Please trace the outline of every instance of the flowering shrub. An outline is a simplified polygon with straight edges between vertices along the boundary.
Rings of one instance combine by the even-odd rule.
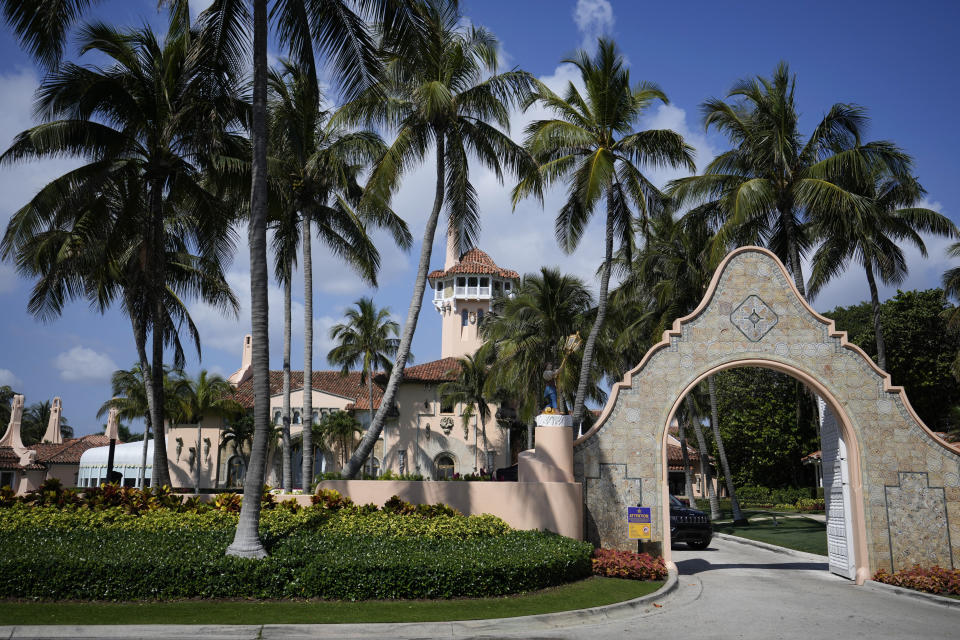
[[[337,511],[344,508],[353,506],[352,500],[348,497],[342,496],[338,491],[331,489],[321,489],[311,496],[311,501],[313,505],[322,507],[331,511]]]
[[[874,575],[873,580],[888,584],[936,594],[955,595],[960,595],[960,569],[948,569],[937,566],[926,568],[916,565],[912,569],[902,570],[892,574],[883,569],[878,570]]]
[[[668,575],[662,557],[653,557],[648,554],[606,549],[595,549],[592,560],[592,570],[594,575],[641,580],[663,580]]]

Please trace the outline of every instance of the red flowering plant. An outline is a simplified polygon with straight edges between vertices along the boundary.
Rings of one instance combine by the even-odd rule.
[[[645,553],[637,553],[629,551],[620,551],[608,549],[595,549],[592,560],[592,570],[594,575],[640,580],[664,580],[667,575],[667,570],[661,557],[654,557]]]
[[[960,595],[960,569],[948,569],[937,566],[929,567],[923,567],[916,565],[912,568],[891,573],[881,568],[874,574],[873,579],[878,582],[936,594],[953,595]]]

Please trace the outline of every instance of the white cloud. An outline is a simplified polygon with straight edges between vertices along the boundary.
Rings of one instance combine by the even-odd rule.
[[[22,381],[11,371],[7,369],[0,369],[0,386],[9,386],[17,389],[22,385]]]
[[[107,380],[118,367],[109,356],[91,349],[78,345],[65,352],[60,353],[54,360],[53,364],[60,372],[60,376],[63,380],[71,382],[89,382]]]
[[[598,37],[611,35],[615,21],[611,4],[608,0],[578,0],[572,15],[578,29],[583,35],[581,47],[589,51],[595,50]]]

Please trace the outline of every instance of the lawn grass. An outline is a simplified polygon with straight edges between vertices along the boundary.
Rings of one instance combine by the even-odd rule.
[[[775,526],[772,519],[760,520],[751,520],[749,526],[735,526],[731,524],[714,524],[714,531],[742,537],[805,552],[821,555],[827,555],[826,524],[811,519],[796,517],[778,517],[777,522],[780,526]],[[758,514],[758,518],[767,517]]]
[[[419,622],[513,617],[593,607],[624,601],[652,593],[661,587],[663,582],[645,582],[614,578],[592,577],[581,581],[522,595],[492,598],[439,600],[362,601],[358,602],[309,600],[260,601],[250,600],[199,600],[164,602],[113,603],[93,602],[42,602],[0,601],[0,625],[51,624],[55,625],[164,624],[236,624],[240,625],[314,623]]]

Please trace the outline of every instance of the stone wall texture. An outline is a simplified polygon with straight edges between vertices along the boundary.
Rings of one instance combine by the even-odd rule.
[[[917,564],[960,568],[960,454],[929,431],[912,412],[904,393],[840,332],[803,302],[782,264],[771,252],[750,246],[733,251],[719,267],[703,302],[691,315],[681,319],[612,392],[609,402],[596,426],[574,443],[574,476],[583,486],[585,532],[589,540],[609,548],[636,549],[636,542],[626,538],[626,506],[652,506],[653,541],[663,543],[664,446],[666,426],[676,403],[704,374],[750,361],[751,365],[768,366],[820,384],[826,400],[845,421],[847,448],[856,448],[857,467],[848,469],[852,478],[856,473],[863,490],[853,508],[862,515],[867,559],[856,559],[872,573],[878,569],[899,570]]]

